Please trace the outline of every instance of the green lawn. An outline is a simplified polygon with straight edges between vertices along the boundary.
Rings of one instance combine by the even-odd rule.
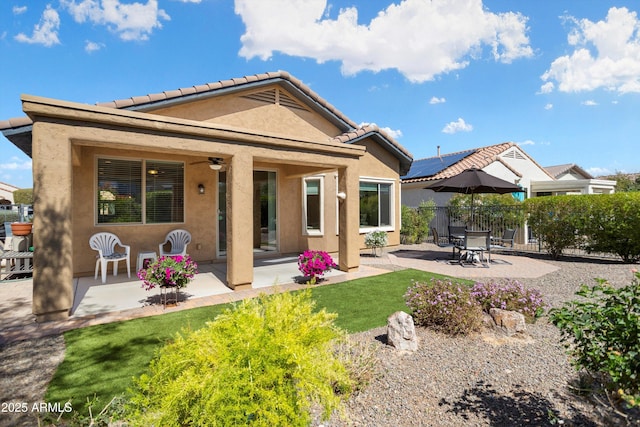
[[[65,360],[58,368],[47,390],[46,399],[51,402],[64,402],[71,400],[74,411],[86,413],[84,407],[88,399],[97,399],[92,411],[99,411],[116,395],[123,393],[131,384],[131,379],[144,372],[156,350],[183,328],[197,329],[213,319],[231,304],[226,304],[187,310],[156,316],[90,327],[69,331],[64,334],[66,346]],[[336,325],[350,332],[358,332],[386,325],[386,318],[395,311],[408,310],[402,296],[413,281],[426,281],[433,277],[442,277],[431,273],[408,269],[331,285],[314,287],[311,292],[319,310],[323,308],[338,314]]]

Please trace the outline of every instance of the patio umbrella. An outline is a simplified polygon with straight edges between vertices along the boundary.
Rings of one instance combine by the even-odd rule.
[[[443,179],[424,189],[429,189],[438,192],[452,192],[466,194],[471,194],[471,205],[472,209],[471,214],[473,224],[474,202],[474,194],[485,193],[503,194],[515,192],[523,192],[524,190],[517,185],[489,174],[482,170],[477,168],[469,168],[455,176]]]

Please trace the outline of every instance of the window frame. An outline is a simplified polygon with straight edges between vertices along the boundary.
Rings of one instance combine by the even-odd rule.
[[[312,176],[303,177],[302,182],[302,203],[303,207],[302,212],[302,231],[303,235],[314,236],[324,236],[324,214],[325,210],[324,199],[324,185],[325,175],[314,175]],[[319,185],[318,189],[319,193],[318,213],[320,222],[319,229],[308,229],[308,215],[307,192],[307,181],[318,181]]]
[[[367,177],[359,177],[359,190],[358,197],[360,197],[360,185],[365,183],[378,185],[378,225],[380,222],[380,185],[389,185],[389,225],[368,226],[364,227],[359,223],[359,231],[362,235],[374,230],[380,230],[389,232],[391,231],[395,231],[396,205],[396,180],[387,178]],[[360,204],[359,209],[360,211]]]
[[[139,222],[99,222],[99,210],[101,206],[101,202],[94,196],[93,204],[94,226],[98,227],[103,226],[157,225],[174,224],[184,224],[186,217],[186,204],[185,200],[186,196],[186,163],[183,161],[149,158],[131,157],[123,157],[104,155],[96,155],[94,159],[94,180],[93,187],[94,195],[100,190],[99,185],[99,164],[100,160],[113,160],[133,162],[140,162],[140,168],[141,178],[140,185],[140,201],[141,217]],[[147,222],[147,202],[147,162],[173,164],[177,166],[180,165],[182,170],[182,221],[160,222]]]

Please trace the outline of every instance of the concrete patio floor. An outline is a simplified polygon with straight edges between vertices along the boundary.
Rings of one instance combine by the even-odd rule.
[[[133,272],[131,279],[121,273],[117,276],[108,275],[107,284],[102,284],[100,278],[84,277],[74,279],[74,302],[69,320],[56,322],[36,323],[32,310],[32,282],[30,278],[14,280],[0,281],[0,344],[7,342],[59,333],[75,328],[160,314],[192,308],[236,301],[257,296],[261,293],[270,293],[303,288],[307,285],[298,283],[300,277],[295,256],[284,256],[276,258],[257,259],[254,264],[254,282],[251,289],[236,291],[229,289],[224,283],[226,272],[226,263],[200,264],[197,277],[180,292],[178,305],[164,307],[160,302],[160,291],[156,289],[149,291],[144,290]],[[511,254],[493,254],[490,267],[464,267],[451,262],[451,250],[439,248],[432,244],[392,247],[376,258],[364,252],[361,256],[361,266],[357,272],[349,273],[335,270],[326,274],[322,285],[338,283],[347,280],[381,274],[397,269],[412,268],[462,278],[512,278],[541,277],[558,269],[554,265],[528,257]]]

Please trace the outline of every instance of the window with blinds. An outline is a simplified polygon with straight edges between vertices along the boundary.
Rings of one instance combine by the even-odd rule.
[[[166,162],[146,160],[138,160],[99,158],[97,162],[97,220],[98,224],[111,223],[171,223],[184,221],[184,164],[180,162]]]

